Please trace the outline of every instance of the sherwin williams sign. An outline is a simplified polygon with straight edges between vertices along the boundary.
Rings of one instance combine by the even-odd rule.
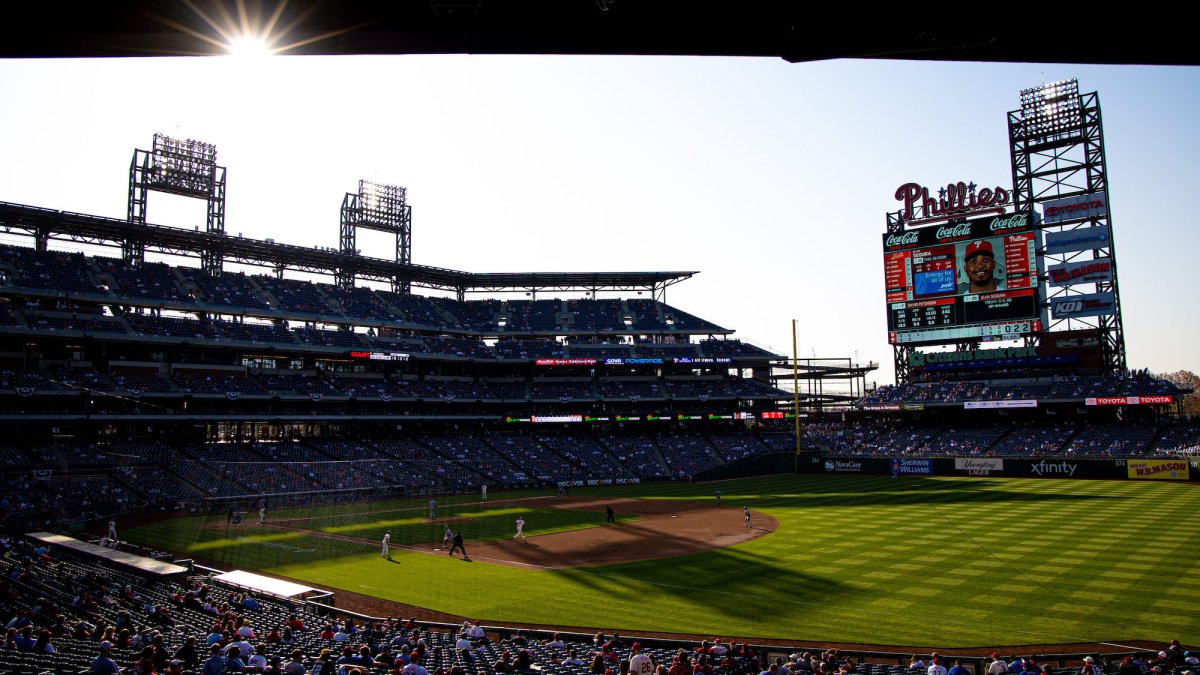
[[[903,474],[930,475],[934,473],[932,459],[898,458],[893,458],[891,461],[891,469],[894,474]]]
[[[1183,459],[1173,460],[1127,460],[1128,477],[1135,479],[1166,480],[1187,480],[1189,476],[1189,462]]]

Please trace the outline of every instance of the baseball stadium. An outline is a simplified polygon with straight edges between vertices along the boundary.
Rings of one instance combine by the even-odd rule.
[[[891,350],[896,384],[869,385],[880,363],[777,352],[705,317],[712,308],[668,301],[668,293],[701,271],[476,272],[415,263],[410,190],[377,180],[305,189],[341,191],[337,248],[226,231],[226,194],[233,182],[214,142],[148,131],[145,145],[131,149],[125,217],[59,210],[57,204],[0,203],[0,419],[4,425],[0,608],[7,630],[0,673],[221,673],[468,675],[539,671],[556,675],[1001,675],[1005,673],[1191,675],[1200,664],[1200,560],[1194,539],[1200,504],[1200,426],[1183,408],[1191,389],[1128,362],[1114,239],[1100,97],[1072,79],[1022,90],[994,122],[1007,124],[1012,184],[905,184],[878,198],[888,331],[870,338]],[[154,210],[164,196],[203,205],[204,221],[187,228],[160,224]],[[860,255],[878,255],[879,239],[862,240]],[[363,234],[388,243],[364,250]]]

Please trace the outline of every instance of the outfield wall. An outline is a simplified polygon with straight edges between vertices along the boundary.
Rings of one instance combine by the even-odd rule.
[[[809,473],[858,473],[883,474],[1039,478],[1064,478],[1183,481],[1200,482],[1200,458],[1088,459],[1055,457],[1049,458],[980,457],[928,458],[905,457],[897,458],[814,456],[802,456],[797,466],[797,471]]]

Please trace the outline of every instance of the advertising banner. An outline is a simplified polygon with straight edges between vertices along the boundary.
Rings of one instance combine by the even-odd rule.
[[[1101,293],[1083,294],[1055,297],[1050,299],[1052,318],[1056,320],[1060,319],[1090,317],[1109,315],[1115,313],[1115,298],[1112,292],[1102,292]]]
[[[1019,408],[1037,408],[1037,399],[1028,399],[1026,400],[1007,400],[985,401],[970,401],[964,402],[964,409],[996,409]]]
[[[1113,281],[1112,261],[1108,258],[1098,258],[1093,260],[1067,263],[1050,267],[1047,271],[1049,276],[1049,285],[1059,287],[1081,284]]]
[[[1105,248],[1111,246],[1111,231],[1107,225],[1103,225],[1056,232],[1047,232],[1045,236],[1045,254],[1051,255]]]
[[[1173,403],[1173,397],[1169,395],[1149,395],[1145,396],[1126,396],[1104,397],[1093,397],[1085,399],[1085,405],[1090,406],[1146,405],[1165,405]]]
[[[1128,477],[1134,479],[1163,480],[1187,480],[1189,476],[1189,462],[1183,459],[1163,460],[1137,460],[1131,459],[1127,461]]]
[[[1043,214],[1043,223],[1047,225],[1079,220],[1102,217],[1107,214],[1106,192],[1098,192],[1096,193],[1079,195],[1046,202],[1042,204]]]
[[[954,463],[954,468],[957,473],[973,476],[1000,476],[1004,474],[1004,460],[1000,458],[955,458]]]
[[[931,475],[934,473],[933,468],[933,460],[928,458],[891,458],[891,470],[893,474],[924,475]]]
[[[863,471],[863,464],[861,461],[834,459],[827,459],[824,463],[824,470],[827,472],[850,472],[859,473]]]

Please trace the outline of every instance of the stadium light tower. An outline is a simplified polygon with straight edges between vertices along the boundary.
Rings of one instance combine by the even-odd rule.
[[[145,225],[147,221],[148,192],[155,191],[207,201],[206,232],[211,235],[223,236],[225,228],[226,168],[217,165],[216,145],[192,139],[180,140],[159,133],[154,135],[151,150],[135,149],[130,168],[127,219],[132,224]],[[212,246],[201,252],[202,268],[210,274],[219,274],[222,267],[220,246],[214,241]],[[129,240],[123,243],[123,254],[126,261],[141,264],[144,260],[145,241]]]
[[[359,255],[356,242],[358,228],[395,234],[395,262],[411,265],[411,226],[412,218],[411,207],[406,200],[406,188],[393,185],[379,184],[360,179],[357,194],[346,193],[341,207],[340,228],[340,249],[344,255]],[[393,279],[393,290],[407,295],[411,290],[411,282],[406,279]],[[338,274],[338,283],[346,288],[354,285],[354,274],[348,270],[344,270]]]
[[[1099,342],[1102,371],[1108,372],[1124,370],[1127,364],[1116,265],[1100,105],[1097,93],[1080,94],[1076,78],[1022,90],[1020,94],[1021,108],[1008,113],[1011,165],[1016,209],[1041,218],[1045,251],[1047,302],[1050,313],[1049,331],[1082,331]]]

